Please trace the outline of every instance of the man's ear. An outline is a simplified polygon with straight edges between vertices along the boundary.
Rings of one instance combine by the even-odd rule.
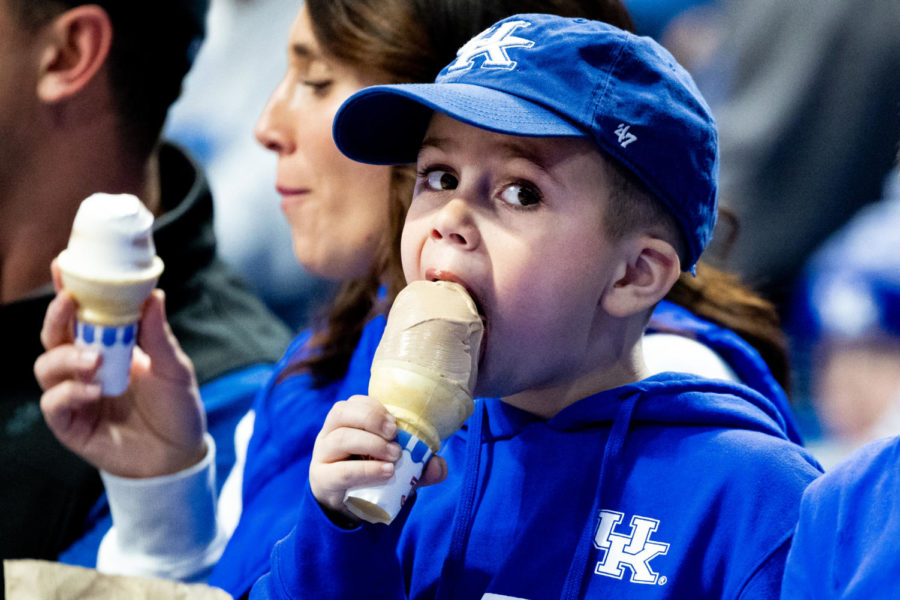
[[[108,14],[100,6],[88,4],[75,7],[59,15],[46,28],[47,42],[40,59],[40,73],[37,89],[38,98],[47,103],[55,103],[71,97],[78,93],[92,80],[108,58],[113,36],[113,29]]]
[[[658,238],[647,236],[638,236],[623,243],[624,258],[612,287],[606,291],[601,300],[601,305],[608,314],[617,317],[626,317],[643,311],[652,307],[666,295],[680,275],[681,270],[679,257],[675,249],[670,243]]]

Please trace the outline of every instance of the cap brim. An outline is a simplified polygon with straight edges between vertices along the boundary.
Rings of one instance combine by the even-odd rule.
[[[335,117],[333,128],[334,139],[340,151],[354,160],[374,164],[402,164],[415,162],[421,142],[427,129],[432,113],[436,110],[466,124],[500,133],[519,136],[554,137],[587,137],[586,133],[556,113],[533,102],[492,88],[462,83],[384,85],[367,88],[351,96],[341,107]]]

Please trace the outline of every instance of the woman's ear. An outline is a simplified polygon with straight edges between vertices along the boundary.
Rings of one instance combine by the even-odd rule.
[[[108,58],[113,36],[112,24],[106,11],[97,5],[88,4],[75,7],[59,15],[45,29],[46,43],[40,58],[40,71],[36,94],[42,101],[50,104],[62,101],[77,94],[92,80]]]
[[[670,243],[658,238],[647,236],[637,236],[623,242],[624,259],[616,279],[612,286],[601,299],[601,306],[609,314],[615,317],[626,317],[650,309],[666,295],[679,277],[681,270],[678,253]]]

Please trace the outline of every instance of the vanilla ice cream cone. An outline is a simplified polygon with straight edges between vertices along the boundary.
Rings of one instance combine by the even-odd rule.
[[[82,202],[77,213],[67,248],[60,253],[58,260],[64,287],[78,303],[76,334],[76,344],[96,348],[104,358],[95,380],[101,384],[104,395],[117,396],[127,389],[132,352],[136,339],[141,306],[156,284],[163,269],[162,260],[156,255],[152,237],[153,216],[134,195],[94,194]]]
[[[427,460],[440,449],[441,442],[458,430],[473,411],[473,392],[477,376],[477,366],[484,326],[474,303],[464,288],[456,283],[418,281],[412,283],[399,293],[390,312],[384,334],[373,359],[368,394],[379,400],[398,421],[398,440],[404,452],[395,465],[395,475],[383,485],[350,489],[344,499],[347,509],[360,518],[372,522],[390,523],[414,489]]]

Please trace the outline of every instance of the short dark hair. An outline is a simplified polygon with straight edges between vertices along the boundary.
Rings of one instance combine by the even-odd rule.
[[[190,68],[205,33],[205,20],[210,0],[7,0],[11,11],[25,28],[35,31],[69,9],[86,4],[96,4],[107,12],[113,27],[113,40],[109,58],[110,81],[127,144],[141,156],[148,155],[158,142],[169,107],[180,96],[182,80]]]
[[[612,239],[619,240],[630,234],[640,230],[655,231],[660,236],[671,241],[683,265],[686,260],[686,243],[683,238],[676,220],[669,210],[628,170],[610,157],[604,155],[608,185],[608,201],[604,216],[604,233]]]

